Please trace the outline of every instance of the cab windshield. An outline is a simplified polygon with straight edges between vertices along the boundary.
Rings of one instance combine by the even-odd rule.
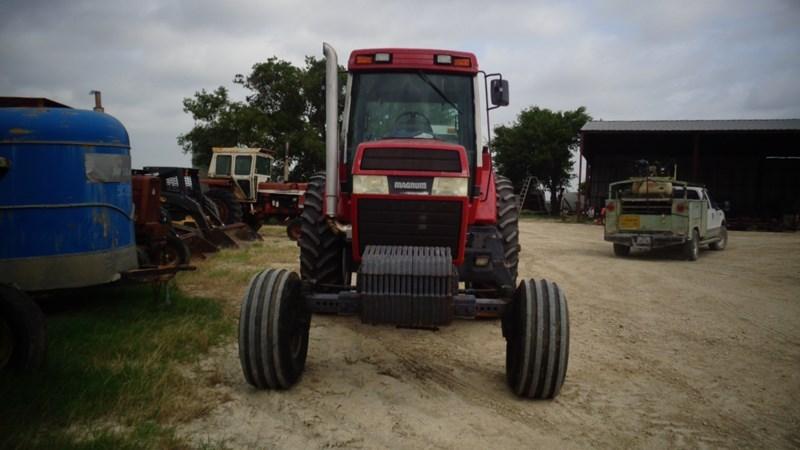
[[[474,126],[473,81],[470,75],[438,74],[417,71],[409,72],[357,73],[353,75],[349,125],[347,137],[347,161],[352,161],[357,147],[361,142],[395,138],[412,139],[433,139],[464,146],[469,160],[474,162],[476,141]]]

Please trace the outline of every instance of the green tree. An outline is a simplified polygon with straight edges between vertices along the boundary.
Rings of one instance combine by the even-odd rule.
[[[554,111],[534,106],[521,111],[515,122],[507,126],[499,126],[495,128],[495,138],[492,143],[499,172],[512,180],[516,186],[521,186],[525,178],[530,175],[537,176],[551,195],[551,205],[560,205],[563,189],[570,180],[573,163],[573,154],[579,144],[579,131],[591,117],[586,112],[586,107],[580,107],[573,111]],[[552,215],[559,215],[558,207],[551,208]]]
[[[248,76],[237,74],[232,81],[250,91],[244,101],[235,101],[229,98],[227,89],[221,86],[212,92],[201,90],[192,97],[183,99],[184,111],[192,115],[195,126],[188,132],[177,137],[178,141],[186,153],[191,153],[193,165],[206,168],[211,158],[211,148],[215,146],[240,146],[269,148],[276,151],[276,168],[280,173],[282,169],[284,150],[287,142],[290,147],[291,180],[305,178],[324,167],[324,127],[325,123],[324,102],[325,61],[306,56],[304,67],[297,67],[286,61],[273,57],[264,62],[255,64]]]

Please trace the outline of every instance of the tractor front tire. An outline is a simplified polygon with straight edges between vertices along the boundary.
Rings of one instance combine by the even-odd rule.
[[[344,241],[335,234],[328,224],[323,209],[325,182],[325,176],[321,174],[315,174],[309,181],[305,195],[300,236],[298,242],[300,249],[301,278],[305,280],[314,280],[319,284],[344,285],[343,260]],[[327,290],[322,287],[317,290],[321,292]]]
[[[615,244],[617,243],[613,244],[613,250],[615,255],[617,256],[624,257],[629,255],[631,250],[630,247],[622,244]]]
[[[508,385],[514,393],[520,397],[537,399],[553,399],[558,395],[563,384],[567,369],[569,349],[569,322],[567,305],[565,297],[557,284],[544,280],[531,280],[523,280],[517,288],[513,302],[507,310],[503,320],[503,334],[507,341],[506,354],[506,372]]]
[[[213,203],[217,210],[217,214],[222,223],[226,225],[242,222],[243,214],[242,208],[232,191],[222,189],[211,189],[205,194]]]
[[[266,269],[258,274],[252,279],[241,305],[239,328],[239,353],[241,366],[247,382],[258,389],[288,389],[298,381],[304,371],[308,348],[311,313],[305,307],[300,294],[300,282],[296,273],[281,269]]]
[[[13,287],[6,285],[0,285],[0,370],[32,371],[38,368],[43,364],[47,347],[45,319],[39,306],[25,293]]]

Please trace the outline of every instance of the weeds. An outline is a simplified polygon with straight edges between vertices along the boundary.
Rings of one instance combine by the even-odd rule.
[[[34,374],[0,374],[0,447],[21,448],[106,448],[177,447],[178,442],[170,428],[164,424],[204,406],[192,394],[194,388],[178,370],[179,365],[192,361],[213,346],[232,337],[235,323],[224,315],[222,306],[213,300],[186,296],[173,289],[171,306],[156,304],[148,287],[125,288],[115,287],[80,291],[66,296],[46,299],[44,308],[52,310],[47,321],[49,344],[46,366]],[[113,423],[98,427],[96,422],[113,418]]]
[[[155,302],[149,287],[110,287],[78,290],[42,300],[47,316],[49,348],[45,367],[33,374],[0,374],[0,448],[73,448],[84,449],[107,448],[186,448],[170,425],[202,415],[222,400],[201,395],[202,387],[219,382],[219,374],[188,379],[185,368],[216,346],[234,339],[240,297],[251,277],[265,267],[296,268],[298,247],[288,240],[283,226],[265,226],[261,231],[264,240],[214,254],[204,261],[193,261],[199,270],[180,274],[170,292],[172,299],[170,306]],[[222,448],[224,444],[209,442],[203,448]]]

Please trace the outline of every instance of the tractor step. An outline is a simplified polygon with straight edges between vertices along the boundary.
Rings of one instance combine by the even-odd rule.
[[[452,321],[454,314],[454,299],[458,286],[458,278],[454,267],[449,247],[375,246],[366,246],[358,273],[357,291],[361,297],[361,307],[360,312],[362,322],[374,324],[391,324],[414,327],[429,327],[448,324]]]

